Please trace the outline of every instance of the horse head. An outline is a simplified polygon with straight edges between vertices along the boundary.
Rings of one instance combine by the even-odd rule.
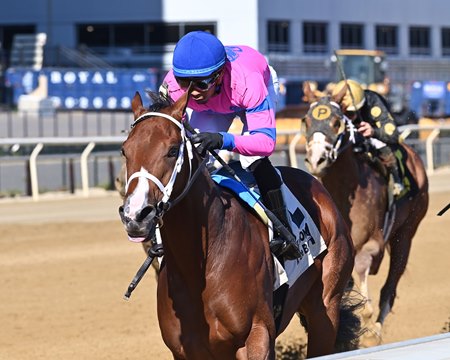
[[[182,165],[185,159],[191,160],[192,150],[191,144],[187,139],[182,120],[190,92],[186,92],[175,104],[171,99],[161,97],[153,93],[148,93],[154,104],[148,109],[144,108],[140,94],[137,91],[132,101],[132,107],[134,118],[130,133],[122,146],[122,154],[125,160],[126,176],[124,203],[119,209],[121,219],[131,241],[140,242],[149,239],[154,233],[156,224],[161,221],[162,216],[169,206],[171,196],[181,192],[182,185],[176,180],[178,174],[187,172]]]
[[[307,142],[306,147],[306,157],[305,162],[308,169],[312,174],[320,177],[325,173],[327,169],[336,159],[341,142],[346,129],[345,117],[340,104],[346,92],[346,87],[340,93],[333,97],[329,95],[323,95],[319,98],[316,93],[312,92],[307,82],[303,84],[304,98],[310,105],[309,109],[303,120],[305,133]]]

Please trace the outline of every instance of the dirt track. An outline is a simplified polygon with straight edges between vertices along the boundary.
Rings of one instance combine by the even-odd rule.
[[[121,200],[115,195],[97,198],[62,200],[43,200],[39,202],[0,202],[0,359],[47,359],[77,360],[82,359],[172,359],[160,338],[156,314],[155,296],[156,290],[154,277],[149,274],[142,280],[128,303],[121,298],[128,285],[144,258],[144,254],[140,246],[127,241],[116,211]],[[435,214],[450,202],[450,190],[432,194],[429,211],[415,238],[407,271],[400,283],[394,311],[385,322],[384,343],[438,334],[450,319],[450,279],[449,275],[450,243],[450,211],[439,217]],[[304,341],[303,334],[296,320],[280,338],[282,342]],[[371,280],[372,288],[379,289],[386,273],[386,258],[379,275]],[[374,292],[373,297],[376,305],[378,294]]]

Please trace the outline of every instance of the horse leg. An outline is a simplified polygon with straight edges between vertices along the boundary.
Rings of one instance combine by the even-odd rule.
[[[312,287],[303,301],[299,312],[305,316],[307,327],[307,358],[321,356],[331,354],[335,352],[335,345],[339,322],[339,308],[341,293],[337,294],[331,298],[327,299],[323,299],[323,294],[327,292],[321,285],[317,284]]]
[[[361,337],[360,341],[361,347],[369,347],[379,345],[381,342],[381,325],[373,322],[372,318],[374,311],[371,301],[368,285],[368,279],[370,270],[373,260],[373,255],[376,255],[375,252],[370,252],[363,248],[356,256],[355,261],[354,272],[357,274],[359,282],[360,291],[365,303],[361,314],[362,326],[367,330]]]
[[[360,292],[363,297],[365,303],[364,308],[362,312],[363,323],[368,323],[373,315],[373,307],[371,303],[368,286],[368,277],[370,269],[372,262],[372,258],[371,254],[364,250],[360,250],[355,257],[354,273],[356,273]]]
[[[380,300],[379,304],[380,312],[376,321],[382,325],[386,317],[392,309],[396,295],[396,292],[399,281],[405,270],[409,256],[412,241],[412,237],[416,229],[414,228],[412,232],[405,229],[397,230],[391,238],[390,244],[391,248],[390,261],[388,276],[380,294]]]
[[[239,349],[236,354],[236,360],[275,360],[275,341],[274,337],[271,337],[268,330],[266,326],[262,325],[254,325],[246,341],[245,347]]]

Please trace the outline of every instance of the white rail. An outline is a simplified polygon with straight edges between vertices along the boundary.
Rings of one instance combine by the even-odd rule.
[[[48,138],[44,137],[40,138],[16,138],[0,139],[0,145],[12,146],[15,145],[36,145],[31,153],[29,163],[30,171],[31,193],[33,201],[39,201],[39,191],[37,171],[37,156],[45,146],[78,145],[86,145],[80,157],[80,162],[82,185],[82,190],[83,196],[87,197],[89,196],[88,169],[88,157],[89,155],[97,144],[122,144],[126,137],[124,136],[112,136],[108,137],[60,137]]]
[[[433,146],[435,141],[442,130],[450,130],[450,125],[406,125],[398,127],[401,134],[401,137],[404,141],[412,132],[426,131],[430,131],[425,140],[426,146],[427,172],[428,174],[432,174],[434,171],[434,161]],[[289,145],[289,149],[290,165],[298,168],[296,153],[296,148],[298,144],[302,137],[302,135],[300,131],[296,132],[292,132],[291,135],[295,134]]]
[[[30,177],[32,196],[34,201],[39,201],[39,191],[37,171],[37,158],[42,149],[46,146],[82,145],[86,145],[80,157],[80,161],[82,184],[82,190],[83,196],[88,197],[89,193],[88,159],[90,154],[96,145],[102,144],[115,145],[113,144],[121,145],[126,138],[125,134],[124,136],[108,136],[104,137],[100,136],[86,137],[55,137],[49,138],[45,137],[39,138],[0,138],[0,146],[27,145],[35,145],[30,157]],[[426,147],[427,171],[430,175],[434,170],[434,163],[433,146],[440,133],[444,130],[450,130],[450,125],[406,125],[399,128],[403,138],[407,138],[412,132],[423,131],[430,131],[425,141]],[[301,132],[296,130],[283,130],[277,132],[278,135],[293,136],[288,145],[288,153],[290,165],[298,168],[296,148],[302,137]],[[279,151],[287,151],[283,147],[276,149]]]

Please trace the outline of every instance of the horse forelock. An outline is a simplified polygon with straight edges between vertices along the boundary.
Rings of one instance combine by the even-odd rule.
[[[166,108],[171,107],[174,103],[174,102],[170,97],[162,95],[161,93],[151,91],[147,90],[146,92],[148,96],[152,102],[153,103],[149,106],[148,111],[152,111],[156,112]]]

